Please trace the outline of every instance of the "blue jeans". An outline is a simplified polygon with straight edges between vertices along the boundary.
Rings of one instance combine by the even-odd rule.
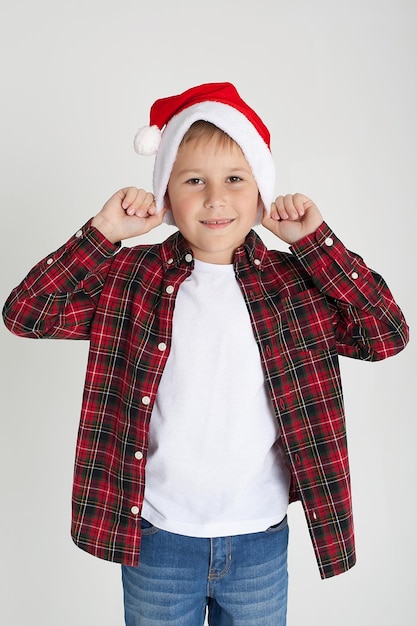
[[[286,620],[288,576],[287,567],[288,525],[286,517],[282,522],[262,532],[236,536],[207,539],[182,536],[163,531],[142,520],[142,547],[139,567],[122,566],[122,573],[126,626],[160,626],[166,624],[173,626],[203,626],[207,610],[209,625],[214,626],[285,626]]]

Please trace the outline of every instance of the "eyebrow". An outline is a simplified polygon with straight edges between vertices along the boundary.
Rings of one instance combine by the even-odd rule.
[[[195,174],[200,174],[204,173],[205,170],[201,168],[185,168],[177,172],[177,175],[181,176],[192,173]],[[228,173],[243,172],[248,172],[252,173],[252,171],[249,166],[247,167],[240,167],[224,168],[226,169]]]

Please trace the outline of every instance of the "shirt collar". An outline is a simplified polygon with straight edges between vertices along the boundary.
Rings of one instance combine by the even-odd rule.
[[[161,258],[164,269],[166,271],[175,267],[179,267],[182,263],[190,266],[193,260],[193,255],[192,250],[188,242],[179,231],[177,231],[165,240],[161,245]]]
[[[247,236],[243,245],[236,250],[234,260],[236,266],[248,265],[253,267],[259,271],[263,270],[264,263],[267,249],[261,238],[257,234],[254,230],[251,230]]]
[[[191,247],[188,242],[178,230],[161,244],[161,259],[165,271],[184,264],[192,267],[193,255]],[[234,264],[236,267],[249,265],[260,271],[262,271],[267,249],[263,242],[253,229],[248,234],[244,243],[235,251]]]

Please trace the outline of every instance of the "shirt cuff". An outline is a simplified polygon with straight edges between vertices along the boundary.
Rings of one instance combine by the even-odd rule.
[[[378,305],[381,298],[373,273],[366,265],[360,256],[349,251],[331,229],[324,221],[315,232],[303,238],[294,244],[290,248],[318,287],[329,295],[366,308]]]
[[[336,236],[326,222],[322,222],[315,232],[304,237],[290,246],[290,249],[305,266],[316,269],[323,266],[323,263],[329,262],[336,257],[341,255],[345,249],[343,244]]]
[[[90,219],[85,225],[81,227],[67,243],[66,249],[75,253],[84,266],[91,270],[101,262],[115,255],[119,250],[121,246],[120,242],[113,244],[97,229],[91,225],[92,219]]]

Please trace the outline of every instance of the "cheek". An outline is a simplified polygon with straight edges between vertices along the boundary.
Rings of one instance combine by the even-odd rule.
[[[251,207],[251,212],[256,214],[263,205],[262,200],[259,193],[257,189],[256,190],[253,194],[251,193],[247,200],[247,204]]]
[[[186,202],[182,201],[178,198],[174,198],[172,202],[169,199],[169,205],[168,207],[171,211],[176,222],[177,226],[182,226],[187,224],[186,216],[190,213],[187,209]]]

